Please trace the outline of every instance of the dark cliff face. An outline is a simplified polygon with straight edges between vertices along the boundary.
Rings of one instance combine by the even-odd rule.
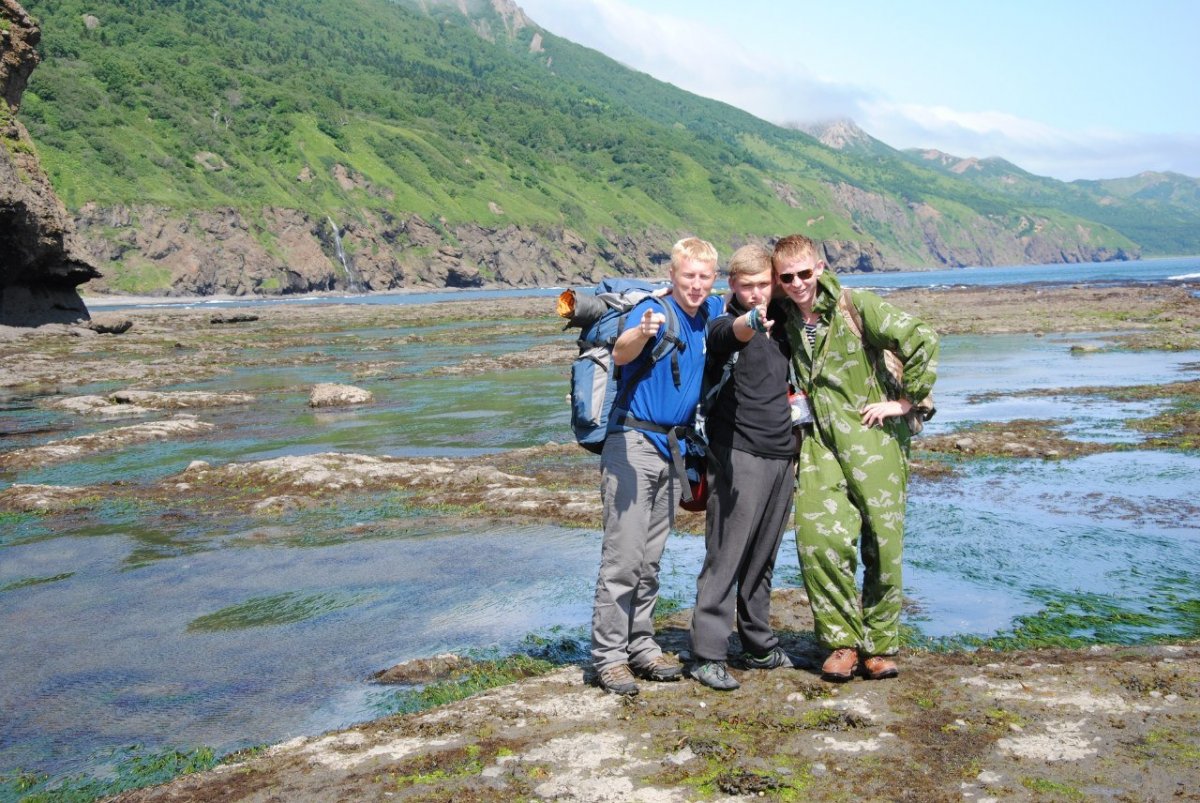
[[[0,61],[0,243],[0,325],[34,326],[46,323],[67,323],[89,318],[88,312],[76,289],[80,284],[101,275],[76,244],[73,222],[42,171],[29,136],[15,117],[28,79],[39,60],[35,49],[41,33],[24,9],[13,0],[0,0]]]
[[[343,223],[295,209],[265,208],[257,219],[231,208],[187,211],[156,207],[101,207],[87,203],[75,218],[79,236],[91,259],[101,265],[119,261],[152,267],[159,285],[112,286],[103,278],[92,284],[93,291],[173,296],[236,295],[275,295],[316,292],[386,291],[404,288],[538,287],[593,284],[608,276],[665,277],[671,244],[685,233],[662,230],[623,232],[604,230],[591,242],[570,228],[430,222],[414,214],[401,217],[362,211]],[[839,272],[887,270],[885,257],[873,243],[827,240],[823,244],[827,264]]]

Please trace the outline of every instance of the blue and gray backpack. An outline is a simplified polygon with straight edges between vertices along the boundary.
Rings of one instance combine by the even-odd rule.
[[[577,327],[582,330],[577,341],[578,353],[571,368],[571,424],[577,442],[590,452],[600,453],[609,430],[610,416],[616,401],[620,368],[613,364],[612,349],[630,310],[649,295],[668,286],[664,283],[638,279],[613,278],[602,280],[592,293],[567,289],[558,298],[558,314],[567,320],[565,328]],[[679,321],[672,305],[663,303],[666,316],[665,334],[639,372],[624,385],[630,390],[653,364],[670,354],[677,383],[679,374],[677,350],[681,346]]]

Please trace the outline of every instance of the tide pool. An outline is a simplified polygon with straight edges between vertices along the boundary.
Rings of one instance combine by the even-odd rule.
[[[104,771],[112,751],[131,744],[188,749],[206,745],[222,752],[350,725],[387,711],[389,691],[366,682],[371,674],[403,660],[445,651],[499,654],[518,649],[531,633],[581,638],[589,621],[601,533],[594,529],[473,523],[439,518],[398,494],[376,493],[265,517],[217,510],[182,517],[127,501],[101,500],[87,512],[57,517],[5,513],[0,542],[0,775],[20,768],[55,774]],[[1200,557],[1194,489],[1200,486],[1200,458],[1195,453],[1120,451],[1069,461],[1001,460],[966,463],[956,478],[912,483],[906,549],[906,591],[913,605],[904,619],[920,639],[987,638],[1042,624],[1046,616],[1077,614],[1079,636],[1133,641],[1194,632]],[[284,360],[171,389],[253,392],[258,403],[202,412],[218,428],[201,440],[152,443],[5,476],[8,483],[88,484],[115,479],[148,484],[176,474],[194,460],[222,463],[327,451],[399,456],[480,456],[568,438],[567,364],[464,376],[431,373],[477,354],[518,353],[563,336],[514,332],[476,342],[400,343],[395,330],[361,330],[314,344],[321,361]],[[946,336],[931,435],[974,422],[1033,417],[1066,421],[1076,434],[1125,444],[1140,439],[1122,421],[1154,412],[1157,405],[1070,395],[1072,386],[1164,383],[1194,377],[1200,353],[1070,352],[1086,336]],[[9,449],[115,425],[46,409],[34,399],[11,398],[0,413],[14,433]],[[690,606],[704,548],[701,537],[673,535],[662,564],[663,594],[675,604]],[[316,381],[347,381],[375,392],[376,402],[362,409],[312,411],[305,403],[306,390]],[[785,586],[799,583],[794,541],[788,534],[775,577]],[[365,355],[393,367],[383,376],[359,376]],[[1045,388],[1065,388],[1059,397],[1021,394]]]

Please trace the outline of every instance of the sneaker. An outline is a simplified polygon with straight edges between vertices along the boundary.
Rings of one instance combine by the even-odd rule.
[[[862,665],[862,673],[865,678],[872,680],[877,680],[897,677],[899,673],[896,662],[885,656],[873,656],[866,659]]]
[[[768,670],[780,668],[796,668],[796,661],[777,645],[763,657],[757,657],[745,651],[740,657],[740,662],[746,667],[751,669]]]
[[[741,684],[728,673],[725,661],[701,661],[690,668],[689,673],[691,677],[707,687],[721,691],[729,691],[739,688]]]
[[[845,682],[851,680],[857,667],[858,661],[857,651],[853,648],[840,648],[833,651],[822,665],[822,679],[833,682]]]
[[[628,664],[621,663],[608,666],[598,672],[596,681],[600,688],[609,693],[625,696],[633,696],[638,694],[639,690]]]
[[[632,672],[639,677],[647,680],[659,682],[669,682],[679,680],[683,674],[683,666],[668,659],[665,655],[660,654],[645,664],[636,664],[632,666]]]

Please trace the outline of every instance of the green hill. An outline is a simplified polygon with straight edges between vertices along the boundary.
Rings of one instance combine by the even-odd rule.
[[[859,267],[1080,261],[1189,250],[1181,229],[1160,236],[1152,224],[1156,201],[1129,195],[1121,204],[1139,215],[1100,215],[1103,203],[1065,205],[1060,196],[1080,189],[1018,195],[914,160],[885,146],[862,151],[829,148],[803,132],[777,127],[727,105],[694,96],[536,27],[517,8],[476,2],[467,17],[453,4],[346,0],[29,0],[25,6],[41,23],[43,62],[33,75],[20,112],[57,191],[76,217],[110,289],[140,292],[275,292],[340,286],[331,221],[335,221],[352,269],[368,287],[491,281],[513,284],[583,279],[611,270],[646,271],[680,233],[699,233],[723,248],[799,230],[818,239],[860,244]]]
[[[1175,255],[1200,253],[1200,180],[1173,173],[1147,172],[1125,179],[1062,182],[1029,173],[1003,159],[965,159],[934,151],[906,151],[906,157],[919,166],[929,167],[1010,199],[1015,203],[1053,207],[1067,214],[1099,222],[1118,230],[1140,244],[1147,255]]]

